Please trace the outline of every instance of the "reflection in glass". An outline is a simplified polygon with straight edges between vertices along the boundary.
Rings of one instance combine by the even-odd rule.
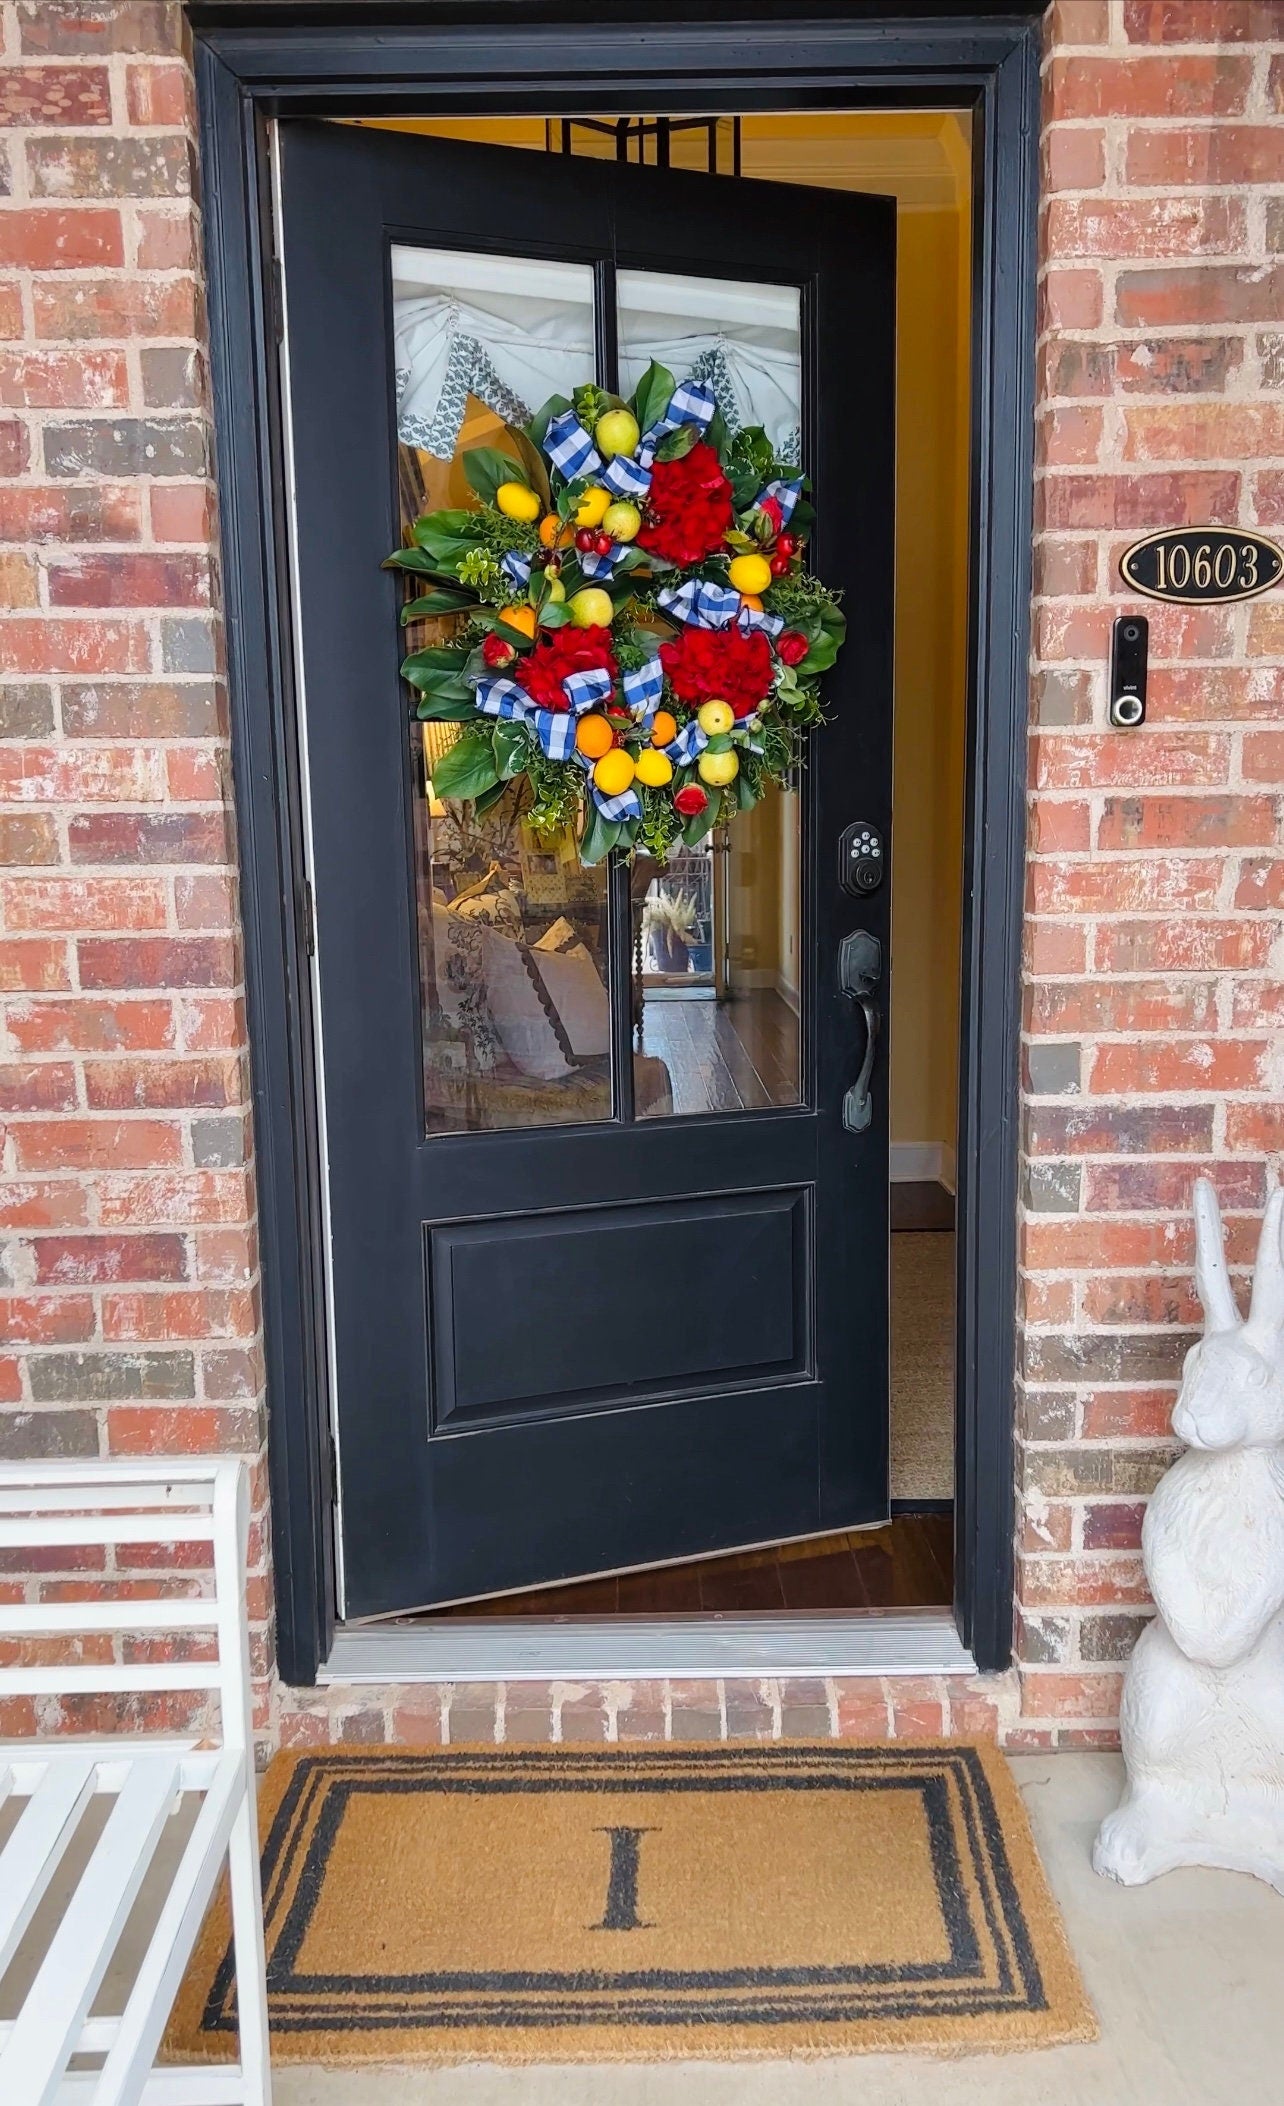
[[[801,1103],[800,963],[801,959],[800,800],[796,793],[771,789],[759,805],[711,840],[658,866],[639,857],[633,878],[635,1079],[637,1117],[715,1113]],[[643,1092],[640,1064],[660,1061],[667,1072],[667,1088],[656,1095],[652,1076]]]
[[[711,384],[730,431],[749,425],[763,425],[781,458],[797,462],[801,451],[800,295],[797,287],[622,269],[618,275],[620,385],[625,394],[631,393],[652,357],[680,377],[693,376]]]
[[[432,767],[459,734],[450,723],[410,725],[426,1129],[431,1133],[563,1124],[612,1116],[605,871],[581,869],[572,837],[538,837],[522,816],[528,791],[517,784],[486,813],[432,797]],[[477,503],[462,474],[460,455],[467,446],[507,444],[504,421],[523,421],[566,377],[593,371],[592,273],[587,267],[398,247],[393,250],[394,334],[396,343],[400,495],[403,529],[425,510]],[[413,623],[405,632],[408,651],[448,639],[454,620]]]

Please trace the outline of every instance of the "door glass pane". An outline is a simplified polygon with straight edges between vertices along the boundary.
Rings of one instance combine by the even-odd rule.
[[[634,1088],[637,1117],[703,1114],[801,1103],[801,796],[769,787],[761,803],[699,847],[670,857],[663,867],[639,858],[633,881]],[[653,357],[680,378],[693,375],[710,383],[731,433],[747,425],[763,425],[779,457],[800,463],[802,409],[800,296],[797,287],[621,270],[618,281],[621,389],[630,392]]]
[[[453,724],[411,722],[408,753],[415,818],[415,875],[422,1018],[425,1122],[428,1133],[564,1124],[611,1117],[606,873],[580,869],[572,837],[538,836],[525,818],[526,785],[516,785],[487,813],[432,797],[432,766],[459,734]],[[594,368],[593,276],[590,267],[395,246],[392,253],[400,498],[403,530],[424,510],[477,504],[459,464],[466,447],[506,445],[504,422],[523,423],[549,394]],[[460,616],[408,626],[407,651],[450,640]]]

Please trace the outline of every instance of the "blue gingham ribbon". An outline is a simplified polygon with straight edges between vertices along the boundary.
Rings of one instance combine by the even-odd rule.
[[[769,498],[775,498],[780,509],[783,526],[788,524],[803,488],[803,477],[788,480],[774,480],[763,488],[755,502],[758,507]]]
[[[599,813],[607,821],[637,818],[641,816],[641,801],[632,786],[620,793],[608,795],[600,790],[593,779],[592,771],[594,763],[582,755],[577,755],[588,776],[588,790]]]
[[[551,418],[545,433],[542,447],[551,462],[569,483],[582,476],[597,476],[602,468],[601,458],[573,409],[567,409]]]
[[[659,657],[653,657],[641,666],[624,672],[621,683],[624,699],[636,721],[649,731],[653,722],[663,689],[663,670]]]
[[[530,558],[516,551],[509,551],[502,556],[500,567],[517,590],[523,592],[528,588],[532,572],[532,564]]]
[[[717,406],[713,388],[704,382],[685,380],[678,384],[664,413],[645,432],[632,456],[616,454],[606,465],[572,408],[559,413],[550,420],[542,446],[553,466],[569,481],[591,476],[616,497],[634,500],[643,499],[649,490],[656,452],[663,438],[685,425],[694,425],[701,433],[708,429]]]
[[[576,559],[583,575],[590,580],[611,577],[622,550],[614,548],[603,556],[591,551],[576,551]]]
[[[713,581],[692,579],[678,587],[663,588],[657,596],[659,606],[681,623],[720,631],[734,625],[743,635],[759,629],[771,638],[780,633],[784,626],[782,617],[742,605],[742,595],[733,588]]]
[[[688,765],[695,761],[708,743],[708,737],[694,717],[690,722],[681,728],[673,740],[662,749],[676,768]]]
[[[557,762],[579,757],[575,742],[576,720],[581,713],[608,697],[612,684],[610,675],[603,669],[570,674],[561,682],[567,705],[563,711],[553,711],[537,706],[517,683],[504,677],[483,677],[476,682],[475,694],[477,708],[488,716],[527,723],[534,732],[546,757]]]

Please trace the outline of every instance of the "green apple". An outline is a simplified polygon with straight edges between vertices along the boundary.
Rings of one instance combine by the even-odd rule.
[[[640,529],[641,515],[637,506],[626,500],[614,502],[607,510],[602,521],[603,528],[615,541],[627,543],[635,539]]]
[[[598,421],[594,430],[594,439],[599,452],[608,459],[618,454],[632,455],[640,440],[640,427],[631,413],[623,408],[606,412]]]
[[[572,624],[581,627],[600,626],[609,627],[613,618],[614,606],[610,596],[603,588],[590,586],[581,589],[572,595],[567,604],[568,610]]]

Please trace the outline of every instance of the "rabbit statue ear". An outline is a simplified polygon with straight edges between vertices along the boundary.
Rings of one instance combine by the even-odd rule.
[[[1259,1241],[1247,1328],[1264,1340],[1272,1341],[1284,1326],[1284,1249],[1281,1244],[1281,1229],[1284,1222],[1284,1188],[1277,1184],[1272,1188],[1267,1203]]]
[[[1226,1264],[1220,1215],[1215,1188],[1209,1179],[1201,1177],[1195,1183],[1193,1205],[1196,1239],[1195,1280],[1196,1290],[1205,1313],[1207,1330],[1228,1331],[1238,1327],[1239,1318]]]

